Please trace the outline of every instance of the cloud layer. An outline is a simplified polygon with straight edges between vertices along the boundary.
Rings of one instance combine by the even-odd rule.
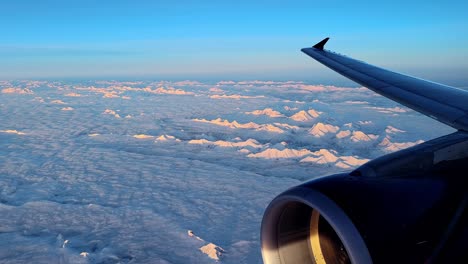
[[[0,260],[7,262],[130,263],[261,263],[259,230],[264,209],[275,196],[288,188],[314,177],[351,170],[371,159],[452,132],[448,128],[362,88],[327,86],[291,81],[223,81],[212,83],[193,81],[100,81],[80,82],[36,81],[0,81],[0,113],[2,120],[0,127],[0,243]]]

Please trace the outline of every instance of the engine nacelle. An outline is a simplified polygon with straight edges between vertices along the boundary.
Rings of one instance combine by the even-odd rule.
[[[461,181],[454,177],[439,177],[435,175],[404,177],[369,178],[343,174],[313,180],[285,192],[273,200],[265,212],[262,224],[261,234],[263,259],[265,263],[387,263],[425,263],[434,253],[448,229],[465,195],[466,180]]]
[[[352,172],[315,179],[288,190],[280,195],[271,202],[264,214],[261,231],[262,255],[265,263],[312,263],[316,264],[337,263],[468,263],[468,177],[468,133],[458,132],[408,149],[387,155],[372,161]]]

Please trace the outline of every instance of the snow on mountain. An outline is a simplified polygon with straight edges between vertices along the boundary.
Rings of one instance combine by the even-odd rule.
[[[205,144],[211,144],[215,143],[206,139],[193,139],[195,140],[191,140],[187,143],[192,144],[202,145]]]
[[[72,92],[67,94],[63,95],[65,96],[70,97],[81,97],[82,95],[78,93]]]
[[[299,109],[296,107],[284,106],[283,108],[288,111],[294,111]]]
[[[219,261],[225,251],[224,249],[218,246],[213,243],[208,243],[198,249],[205,254],[210,258],[216,261]],[[195,235],[193,231],[192,230],[188,230],[188,236],[193,238],[206,244],[205,240]]]
[[[367,109],[372,109],[377,111],[381,113],[391,114],[398,113],[403,113],[408,112],[408,109],[403,108],[399,107],[392,107],[394,108],[388,107],[363,107]]]
[[[21,135],[26,135],[26,133],[20,131],[14,130],[0,130],[0,133],[14,134]]]
[[[337,162],[338,158],[335,154],[337,154],[335,150],[320,149],[320,150],[310,153],[314,156],[309,156],[299,161],[302,162],[310,162],[318,164],[325,164]]]
[[[209,89],[210,92],[215,93],[222,93],[225,91],[223,90],[218,87],[213,87]]]
[[[360,131],[353,131],[352,134],[351,139],[353,142],[368,141],[374,140],[378,138],[378,136],[377,135],[369,134],[365,134],[364,132]]]
[[[236,82],[229,80],[223,80],[218,82],[217,81],[217,85],[235,85],[236,83]]]
[[[311,117],[315,118],[320,117],[318,116],[324,112],[320,112],[313,109],[309,109],[307,112]]]
[[[271,108],[266,108],[262,110],[255,110],[251,112],[245,112],[245,114],[256,115],[265,115],[271,117],[284,117],[284,115],[279,112],[274,110]]]
[[[153,92],[157,94],[162,94],[179,95],[192,95],[195,93],[191,92],[188,92],[181,89],[176,89],[172,87],[168,87],[167,89],[163,87],[156,88]]]
[[[341,130],[340,132],[336,134],[336,137],[340,139],[343,138],[347,137],[351,135],[351,131],[349,130]]]
[[[8,87],[10,88],[6,88],[2,89],[2,93],[9,94],[34,94],[34,93],[31,89],[25,88],[20,88]]]
[[[349,100],[351,101],[345,101],[346,104],[355,104],[360,105],[365,104],[369,104],[369,102],[365,101],[355,101]]]
[[[275,123],[277,122],[273,123],[275,126],[286,129],[287,130],[296,130],[301,129],[297,126],[291,125],[284,123]]]
[[[135,138],[140,139],[149,139],[154,138],[154,136],[143,134],[137,134],[132,136]]]
[[[67,104],[61,100],[53,100],[49,103],[54,104]]]
[[[175,138],[177,137],[173,136],[165,134],[166,135],[161,135],[155,139],[155,142],[161,142],[172,141],[179,142],[182,140]]]
[[[195,87],[200,86],[204,86],[207,84],[198,81],[186,80],[182,81],[180,81],[174,82],[171,84],[174,86],[188,86]],[[170,83],[172,82],[167,82]]]
[[[313,154],[299,161],[303,163],[328,164],[333,164],[337,167],[347,169],[359,166],[370,160],[366,159],[361,159],[356,157],[350,156],[337,156],[338,153],[334,150],[320,149],[321,150],[311,153]]]
[[[107,92],[103,94],[103,98],[119,98],[120,96],[115,92]]]
[[[103,114],[112,115],[116,118],[121,118],[119,114],[117,113],[116,112],[116,111],[110,109],[106,109],[103,113]]]
[[[284,133],[284,131],[280,128],[276,126],[269,124],[257,124],[253,122],[251,122],[243,124],[239,123],[236,121],[229,122],[228,120],[224,120],[220,118],[218,118],[213,120],[199,119],[191,119],[194,121],[198,122],[209,123],[221,126],[232,128],[253,129],[257,131],[264,131],[276,133]]]
[[[361,125],[370,125],[374,122],[370,121],[358,121],[358,124]]]
[[[412,142],[407,142],[395,143],[391,142],[389,137],[385,137],[379,145],[379,146],[383,147],[386,152],[394,152],[399,150],[408,148],[419,144],[424,143],[424,141],[423,140],[419,140]]]
[[[304,156],[313,154],[312,152],[306,149],[301,149],[299,150],[286,148],[282,150],[281,150],[274,148],[270,148],[258,153],[254,153],[247,155],[247,157],[254,158],[275,159],[282,159],[299,158]]]
[[[321,137],[329,133],[336,133],[339,129],[339,127],[328,124],[325,124],[320,122],[316,124],[307,132],[315,137]]]
[[[197,139],[195,140],[191,140],[187,143],[192,144],[201,144],[199,145],[205,144],[214,145],[222,147],[231,147],[240,148],[249,147],[256,148],[256,149],[264,147],[264,145],[260,144],[257,140],[253,139],[249,139],[245,141],[235,142],[226,141],[222,140],[215,141],[211,141],[204,139]]]
[[[362,159],[352,156],[341,156],[340,159],[341,160],[334,165],[336,166],[345,169],[355,168],[356,167],[360,166],[369,161],[369,159]]]
[[[406,131],[398,129],[392,126],[387,126],[385,130],[386,133],[389,134],[403,133],[406,132]]]
[[[313,109],[311,109],[307,111],[302,110],[291,116],[289,117],[292,119],[296,121],[303,122],[309,121],[314,119],[318,117],[323,112],[319,112]]]
[[[231,95],[211,95],[210,98],[215,99],[238,99],[236,100],[243,99],[250,99],[259,98],[263,98],[266,96],[250,96],[235,94]]]
[[[195,235],[193,231],[192,230],[188,230],[187,233],[189,237],[192,237],[198,240],[203,241],[204,241],[203,239]]]
[[[43,103],[46,101],[41,97],[36,97],[31,101]]]
[[[207,255],[208,255],[208,257],[214,260],[219,261],[221,256],[225,251],[224,249],[212,243],[209,243],[204,246],[200,248],[200,251]]]
[[[291,116],[289,117],[292,119],[296,121],[303,122],[312,120],[315,119],[306,112],[307,111],[302,110],[298,112]]]
[[[257,131],[264,131],[278,133],[284,133],[284,130],[281,129],[276,126],[269,124],[265,124],[267,125],[258,125],[258,127],[254,129]]]

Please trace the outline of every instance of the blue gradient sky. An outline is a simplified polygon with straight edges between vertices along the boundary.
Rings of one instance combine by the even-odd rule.
[[[2,35],[0,45],[0,79],[35,78],[143,78],[166,79],[250,79],[305,80],[323,82],[335,80],[336,75],[301,53],[300,48],[311,45],[327,36],[332,38],[327,48],[382,66],[450,84],[468,85],[468,50],[468,1],[462,1],[368,1],[228,1],[176,1],[62,0],[7,0],[0,3],[0,31]]]

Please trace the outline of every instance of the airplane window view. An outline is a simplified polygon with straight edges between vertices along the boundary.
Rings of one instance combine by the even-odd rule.
[[[386,3],[366,1],[234,1],[96,1],[21,0],[0,2],[2,35],[0,49],[0,263],[329,263],[468,263],[468,21],[466,14],[468,3],[461,1],[439,3],[396,1]]]

